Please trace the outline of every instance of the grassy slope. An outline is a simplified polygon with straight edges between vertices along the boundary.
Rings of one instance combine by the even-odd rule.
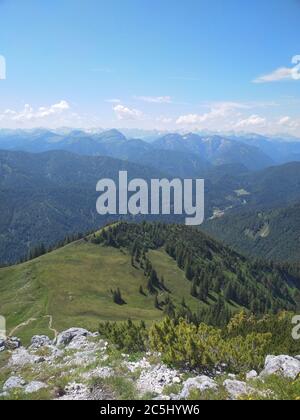
[[[53,328],[59,331],[72,326],[80,326],[96,330],[100,320],[113,320],[117,321],[127,319],[151,321],[161,318],[162,312],[154,308],[154,296],[143,296],[138,292],[141,284],[145,291],[147,282],[142,271],[131,267],[131,258],[126,252],[111,248],[97,246],[83,241],[79,241],[32,261],[17,266],[6,268],[0,270],[0,313],[7,318],[7,328],[9,332],[18,325],[33,318],[28,325],[18,329],[15,334],[26,341],[35,333],[43,333],[53,336],[53,332],[49,330],[49,315],[53,316]],[[189,295],[190,284],[176,264],[164,251],[151,251],[150,257],[159,274],[165,277],[166,285],[171,289],[173,301],[180,303],[183,295],[188,303],[194,310],[199,305],[198,301]],[[123,306],[118,306],[112,302],[111,289],[121,288],[123,298],[127,304]]]

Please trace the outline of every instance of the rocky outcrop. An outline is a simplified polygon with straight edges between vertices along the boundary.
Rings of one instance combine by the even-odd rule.
[[[59,334],[55,342],[45,335],[37,335],[31,338],[31,345],[27,348],[21,347],[20,339],[14,338],[0,341],[0,347],[6,349],[9,359],[5,363],[3,371],[6,375],[4,384],[0,392],[0,399],[4,399],[27,394],[27,398],[32,399],[40,398],[45,393],[48,399],[70,400],[100,400],[115,399],[115,389],[110,386],[112,377],[127,381],[129,389],[132,389],[138,400],[150,395],[154,400],[188,400],[196,390],[200,399],[219,396],[232,400],[237,400],[245,397],[249,398],[276,399],[275,393],[266,386],[267,382],[263,379],[270,375],[279,375],[291,382],[300,374],[300,357],[280,356],[270,356],[266,358],[264,369],[260,374],[254,370],[247,373],[245,382],[238,380],[239,376],[225,372],[225,365],[220,371],[216,368],[202,376],[195,372],[173,369],[160,361],[161,357],[160,353],[146,353],[139,360],[131,361],[131,355],[109,350],[110,345],[98,335],[81,328],[72,328]],[[189,379],[183,380],[188,373]],[[67,386],[60,385],[68,382]]]
[[[80,328],[71,328],[65,331],[64,331],[57,336],[56,343],[57,346],[66,346],[71,343],[71,341],[75,338],[92,336],[92,333],[84,329]]]
[[[49,346],[52,344],[52,340],[47,336],[44,335],[38,336],[39,335],[32,337],[31,341],[31,345],[30,348],[35,349],[37,349],[45,346]]]
[[[21,347],[21,340],[19,338],[15,337],[8,337],[4,342],[4,346],[6,350],[13,350],[17,349]]]
[[[269,356],[266,358],[265,365],[264,369],[260,375],[261,379],[262,378],[273,375],[280,375],[287,378],[296,379],[300,373],[300,360],[286,355],[279,356]]]

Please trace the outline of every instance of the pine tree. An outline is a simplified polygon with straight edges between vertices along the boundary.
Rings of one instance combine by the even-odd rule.
[[[116,303],[118,305],[124,305],[125,303],[125,301],[123,300],[121,292],[119,288],[117,290],[113,291],[113,299],[114,303]]]
[[[198,297],[198,293],[196,281],[194,280],[193,280],[191,288],[191,295],[196,298]]]
[[[235,301],[235,294],[234,287],[230,281],[225,288],[224,291],[224,296],[225,300],[229,302],[231,301]]]
[[[194,275],[194,274],[190,261],[188,261],[185,272],[186,278],[191,281],[193,279]]]
[[[199,287],[199,289],[198,296],[199,300],[204,301],[206,301],[208,297],[208,293],[207,286],[205,282],[202,282]]]

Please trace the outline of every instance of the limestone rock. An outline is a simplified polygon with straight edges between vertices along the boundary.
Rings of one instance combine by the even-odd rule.
[[[254,379],[258,377],[258,373],[254,370],[250,371],[248,374],[247,372],[246,379],[247,381],[250,380]]]
[[[275,374],[280,375],[287,378],[296,379],[300,372],[300,360],[286,355],[279,356],[269,356],[266,358],[265,365],[264,369],[260,375],[261,378]]]
[[[33,349],[37,349],[45,346],[49,346],[53,343],[52,342],[48,336],[42,335],[40,336],[36,335],[38,336],[33,336],[31,340],[31,348]]]
[[[9,361],[8,364],[9,367],[23,367],[29,364],[33,364],[42,362],[44,359],[38,356],[30,354],[25,348],[21,347],[22,348],[19,348],[13,352]]]
[[[4,383],[3,387],[3,391],[9,391],[13,389],[22,388],[25,386],[25,382],[22,377],[16,376],[12,376]]]
[[[243,395],[247,395],[249,392],[249,388],[245,382],[238,381],[236,380],[226,380],[223,384],[226,390],[230,396],[231,397],[234,399],[236,399]]]
[[[37,381],[32,381],[25,387],[24,392],[27,394],[31,394],[40,391],[42,389],[47,388],[47,385],[45,383]]]
[[[56,342],[57,346],[66,345],[70,344],[73,339],[79,337],[83,337],[92,336],[92,333],[84,329],[80,328],[71,328],[65,331],[64,331],[58,335]]]
[[[21,347],[21,340],[16,337],[9,337],[5,342],[5,348],[8,350],[13,350],[17,349]]]

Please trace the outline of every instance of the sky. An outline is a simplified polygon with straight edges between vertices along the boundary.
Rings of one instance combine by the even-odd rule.
[[[300,136],[300,0],[25,0],[0,0],[0,128],[64,127],[89,128],[137,128],[176,131],[210,130],[215,132],[240,131],[268,134],[287,134]]]

